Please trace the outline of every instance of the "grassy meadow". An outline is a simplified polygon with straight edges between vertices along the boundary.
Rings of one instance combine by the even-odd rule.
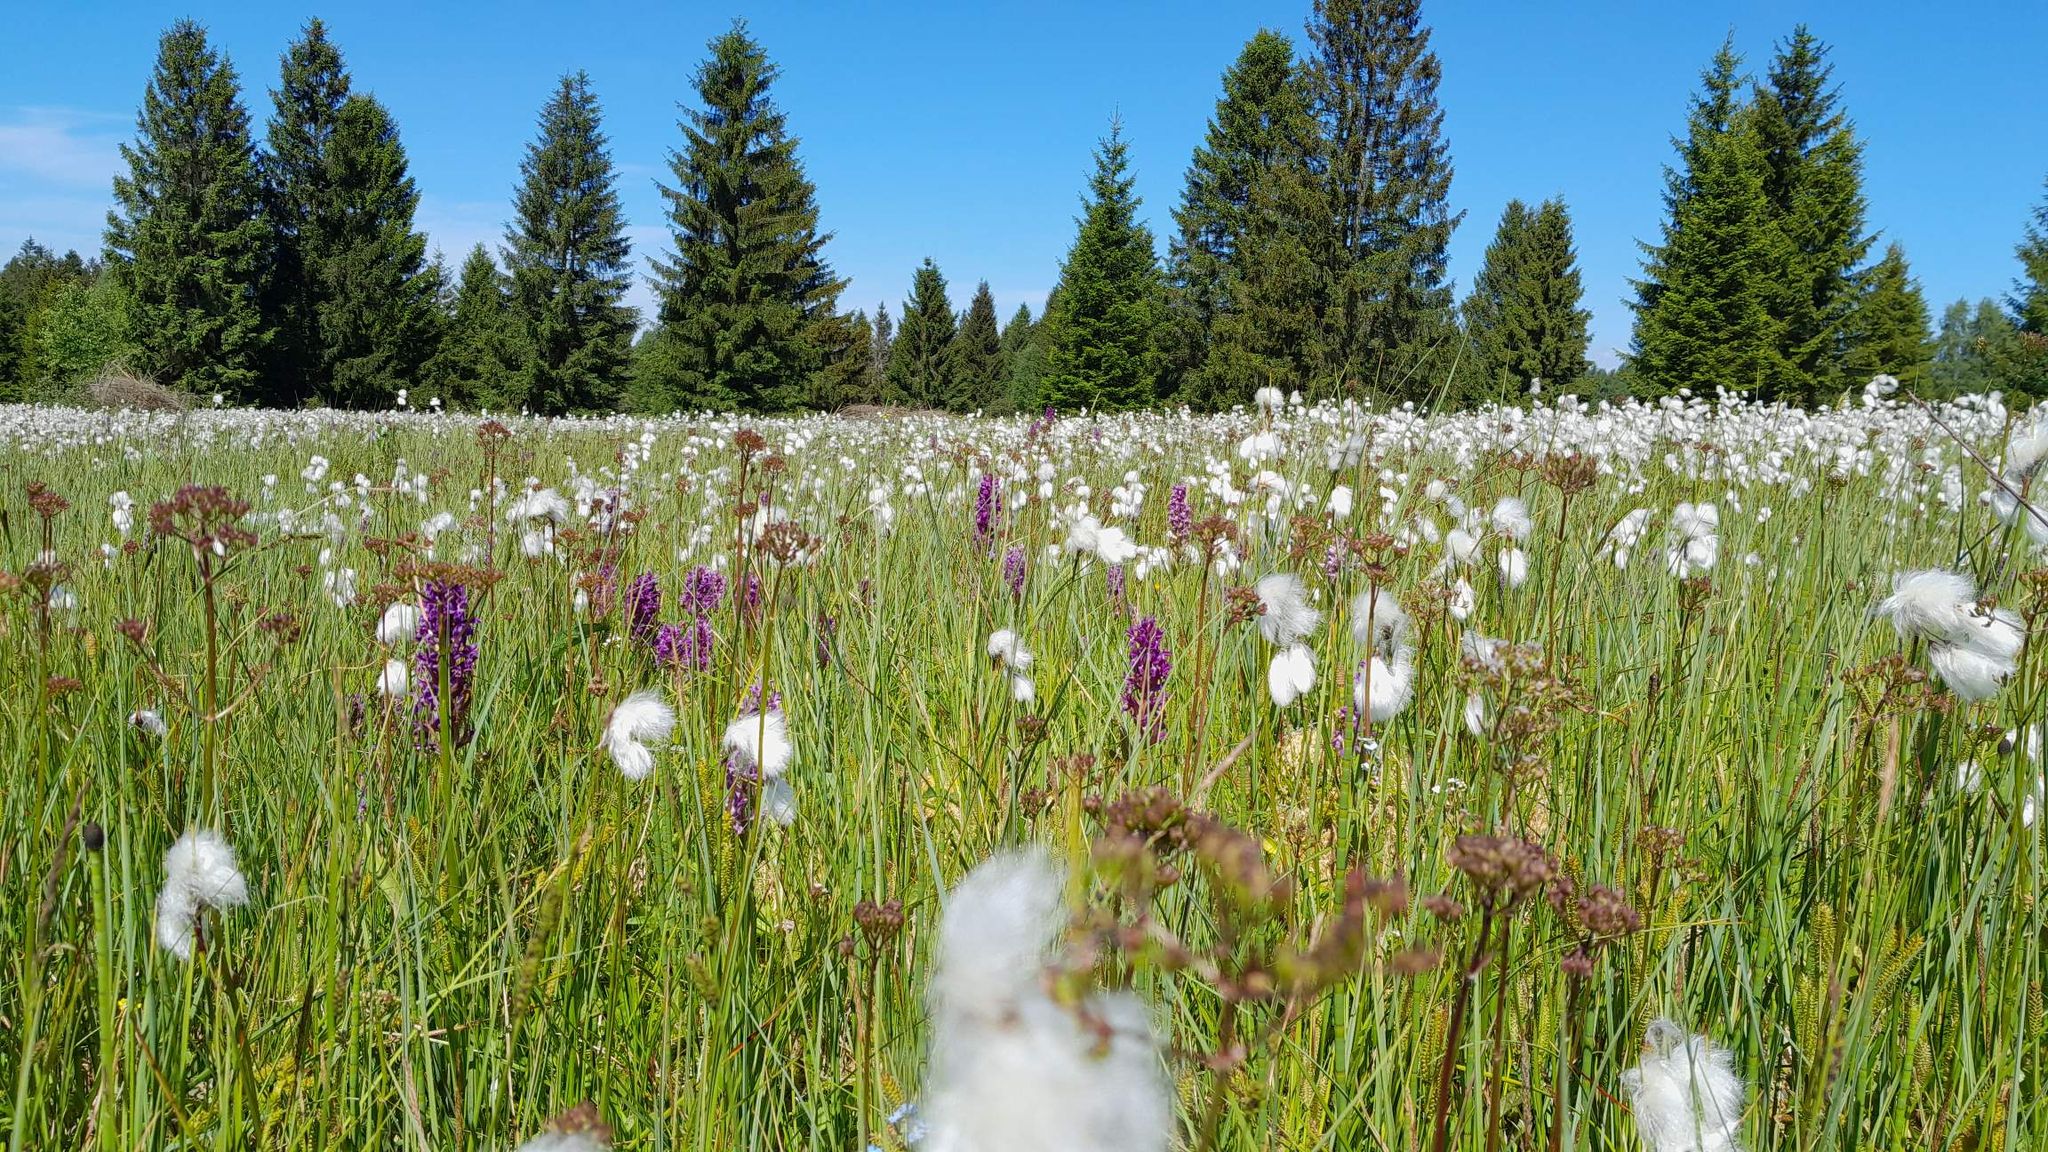
[[[1442,417],[1324,405],[1190,415],[523,421],[433,415],[0,409],[0,1133],[17,1149],[513,1149],[586,1100],[623,1150],[970,1147],[925,1127],[933,958],[946,891],[992,854],[1037,844],[1062,863],[1072,921],[1043,993],[1087,1027],[1090,988],[1130,989],[1156,1033],[1176,1149],[1678,1149],[1645,1140],[1629,1078],[1659,1017],[1726,1049],[1747,1091],[1732,1129],[1749,1149],[2022,1149],[2048,1146],[2040,738],[2047,669],[2030,642],[1988,697],[1961,700],[1875,609],[1901,570],[1954,568],[2032,630],[2048,603],[2048,572],[2026,531],[1979,494],[2033,470],[2007,456],[2032,425],[1988,398],[1930,407],[1879,395],[1815,413],[1699,399],[1592,409],[1568,400]],[[161,939],[167,849],[191,829],[217,831],[246,878],[246,903],[196,909],[182,960]],[[1315,682],[1276,707],[1258,580],[1301,576]],[[763,683],[789,734],[787,771],[749,773],[722,744]],[[607,721],[641,689],[675,709],[644,779],[627,778]],[[379,625],[460,585],[474,630],[474,671],[462,672],[453,631]],[[1031,657],[990,657],[1003,628]]]

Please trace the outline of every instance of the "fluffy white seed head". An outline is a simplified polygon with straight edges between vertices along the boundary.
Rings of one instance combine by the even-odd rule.
[[[794,752],[783,713],[777,709],[762,713],[743,713],[727,725],[723,736],[722,747],[746,767],[756,770],[767,780],[781,776],[793,760]]]
[[[407,662],[396,657],[385,661],[378,680],[378,690],[382,696],[393,699],[403,697],[409,692],[410,672]]]
[[[1276,653],[1269,664],[1268,677],[1269,692],[1275,707],[1288,708],[1314,687],[1316,680],[1313,653],[1304,645],[1295,645]]]
[[[1374,723],[1383,723],[1397,717],[1412,699],[1415,673],[1411,651],[1404,647],[1393,651],[1391,660],[1378,654],[1372,657],[1365,672],[1355,679],[1353,695],[1354,708],[1369,715]]]
[[[630,695],[615,708],[607,722],[602,741],[622,775],[631,780],[645,779],[654,769],[654,756],[649,743],[662,743],[669,739],[675,723],[675,713],[657,691],[642,689]]]
[[[390,647],[411,642],[416,636],[421,610],[415,605],[401,601],[390,604],[380,618],[376,632],[378,643]]]
[[[1321,612],[1310,604],[1305,584],[1299,576],[1289,573],[1274,573],[1260,579],[1254,588],[1264,611],[1258,622],[1259,629],[1268,642],[1282,647],[1294,645],[1315,629],[1321,620]]]
[[[1493,530],[1518,542],[1525,541],[1533,529],[1533,520],[1524,501],[1515,496],[1504,496],[1497,501],[1491,512],[1489,519]]]
[[[1354,642],[1361,647],[1370,644],[1376,652],[1395,648],[1406,637],[1410,623],[1408,615],[1392,592],[1384,587],[1374,587],[1354,598],[1351,607],[1351,629]]]
[[[1024,646],[1016,632],[1006,628],[992,633],[987,642],[986,649],[988,656],[1000,667],[1016,672],[1028,671],[1034,657]]]
[[[203,908],[222,910],[243,906],[249,901],[246,879],[237,867],[232,848],[215,831],[199,829],[186,832],[168,850],[164,859],[165,880],[156,904],[155,921],[158,944],[180,960],[190,960],[198,915]]]
[[[1649,1152],[1740,1152],[1739,1128],[1746,1087],[1733,1068],[1732,1053],[1698,1034],[1690,1034],[1672,1021],[1661,1018],[1652,1022],[1646,1032],[1641,1063],[1622,1075],[1622,1087],[1630,1099],[1638,1129]]]

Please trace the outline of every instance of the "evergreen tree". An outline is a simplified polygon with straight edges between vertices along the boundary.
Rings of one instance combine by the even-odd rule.
[[[1703,76],[1703,89],[1689,110],[1687,138],[1676,142],[1680,164],[1666,169],[1666,219],[1660,245],[1645,244],[1645,276],[1638,282],[1631,372],[1638,386],[1653,396],[1688,388],[1706,394],[1718,386],[1775,399],[1792,386],[1795,376],[1783,356],[1783,297],[1792,277],[1793,256],[1773,218],[1764,188],[1765,162],[1751,111],[1737,100],[1741,61],[1727,41]]]
[[[1136,217],[1139,200],[1134,193],[1120,122],[1113,122],[1111,132],[1099,145],[1076,241],[1065,258],[1058,285],[1044,320],[1046,351],[1036,399],[1064,410],[1084,408],[1113,411],[1143,407],[1160,399],[1160,359],[1156,336],[1165,314],[1164,286],[1151,233]]]
[[[342,191],[332,185],[331,147],[344,105],[349,101],[351,84],[341,53],[328,38],[322,20],[310,20],[282,58],[279,87],[271,92],[273,111],[267,127],[267,150],[257,158],[263,185],[263,217],[269,232],[270,268],[263,298],[265,318],[273,333],[266,370],[266,401],[279,406],[296,406],[315,398],[331,400],[330,359],[318,329],[329,249],[344,228],[339,219]]]
[[[310,286],[313,388],[320,401],[336,407],[381,408],[390,406],[399,390],[416,386],[443,333],[439,305],[441,270],[426,260],[426,237],[412,228],[419,197],[394,125],[382,105],[371,97],[351,96],[340,110],[325,158],[324,194],[333,210],[320,214],[318,241],[303,247],[302,273]]]
[[[1534,379],[1556,389],[1567,388],[1586,372],[1589,313],[1580,307],[1582,291],[1567,209],[1561,200],[1552,199],[1532,211],[1518,199],[1509,202],[1464,307],[1466,333],[1471,344],[1472,375],[1481,382],[1487,399],[1522,394]]]
[[[2022,276],[2014,283],[2014,293],[2008,299],[2014,322],[2022,332],[2038,335],[2048,335],[2048,195],[2035,207],[2016,254],[2022,265]]]
[[[1930,395],[1942,397],[1989,392],[2002,386],[1995,368],[2018,337],[2017,329],[1995,300],[1986,297],[1973,304],[1966,299],[1958,299],[1945,309],[1935,342],[1930,370]]]
[[[1377,378],[1414,392],[1425,385],[1423,361],[1451,330],[1452,297],[1446,278],[1446,245],[1462,216],[1446,206],[1453,171],[1436,96],[1441,70],[1419,15],[1420,0],[1317,0],[1308,28],[1316,106],[1326,139],[1328,214],[1337,229],[1327,252],[1317,252],[1333,294],[1324,324],[1333,367],[1346,381]]]
[[[669,157],[675,187],[662,186],[676,248],[673,260],[655,265],[660,303],[660,340],[669,347],[665,378],[654,382],[657,392],[674,404],[780,412],[802,404],[809,376],[824,364],[813,321],[831,316],[843,285],[822,257],[829,234],[820,232],[814,186],[806,179],[783,115],[768,93],[779,73],[739,21],[730,30],[710,43],[710,56],[694,77],[701,107],[686,111],[685,148]]]
[[[630,283],[629,246],[597,100],[585,73],[566,74],[541,114],[539,138],[528,146],[503,254],[510,283],[508,307],[509,404],[514,400],[541,415],[606,410],[618,405],[632,350],[637,317],[622,301]]]
[[[1000,332],[993,297],[986,280],[980,282],[951,344],[948,371],[950,386],[949,409],[959,412],[992,410],[1003,398],[1005,393]]]
[[[1038,394],[1038,379],[1043,367],[1043,342],[1040,338],[1040,324],[1034,322],[1028,304],[1021,304],[1001,332],[1004,396],[999,410],[1006,412],[1033,410]]]
[[[426,373],[448,406],[459,409],[502,408],[519,401],[507,395],[504,385],[506,287],[497,265],[482,243],[475,245],[463,263],[448,309],[444,337]]]
[[[1257,387],[1303,388],[1318,394],[1332,381],[1325,321],[1331,296],[1325,255],[1328,223],[1312,216],[1316,208],[1327,204],[1320,187],[1304,168],[1274,168],[1254,187],[1251,216],[1225,281],[1231,305],[1216,316],[1206,360],[1183,397],[1197,407],[1220,409],[1247,400]]]
[[[75,286],[89,285],[99,271],[70,250],[62,257],[30,237],[0,270],[0,401],[29,401],[43,395],[44,373],[37,356],[40,329],[56,299]]]
[[[869,365],[864,377],[861,402],[875,404],[882,403],[887,394],[887,370],[894,343],[894,328],[886,303],[882,302],[877,305],[869,341]]]
[[[1298,241],[1327,224],[1315,174],[1319,164],[1320,132],[1312,112],[1308,76],[1295,62],[1288,39],[1263,29],[1250,40],[1222,79],[1223,94],[1188,170],[1169,253],[1169,277],[1176,333],[1184,333],[1173,356],[1183,398],[1200,408],[1226,405],[1243,383],[1242,347],[1214,348],[1219,317],[1232,310],[1255,311],[1272,307],[1272,300],[1246,300],[1247,293],[1274,282],[1273,270],[1259,265],[1266,260],[1294,258],[1296,244],[1274,249],[1275,235]],[[1226,325],[1241,335],[1258,335],[1257,323]],[[1319,337],[1321,303],[1318,299],[1308,336]]]
[[[139,115],[137,141],[121,148],[128,174],[114,178],[115,211],[108,213],[106,248],[129,310],[129,326],[138,347],[138,368],[175,387],[200,394],[218,392],[239,400],[260,400],[259,373],[268,336],[258,304],[267,244],[259,211],[260,189],[246,109],[241,105],[233,64],[215,54],[198,24],[181,20],[162,36],[158,60]]]
[[[914,273],[911,294],[904,302],[901,322],[895,333],[889,360],[886,383],[889,402],[916,408],[939,408],[953,397],[950,350],[956,331],[956,318],[947,293],[946,281],[934,261],[927,257]]]
[[[872,327],[864,312],[857,309],[851,313],[826,315],[813,321],[810,339],[819,352],[822,366],[810,377],[810,390],[804,400],[804,407],[818,411],[835,411],[848,405],[867,401],[866,383],[872,360]]]
[[[88,280],[59,282],[47,298],[32,334],[31,358],[36,377],[23,383],[31,398],[59,398],[108,369],[125,365],[137,354],[128,332],[129,310],[120,283],[111,268]]]
[[[1861,145],[1839,104],[1839,92],[1829,87],[1828,51],[1802,24],[1779,49],[1765,82],[1755,91],[1753,118],[1764,163],[1764,195],[1791,255],[1791,277],[1777,308],[1780,356],[1798,382],[1798,398],[1809,404],[1840,389],[1850,327],[1858,324],[1850,314],[1860,298],[1855,272],[1873,242],[1863,231],[1865,203],[1861,188]]]
[[[1883,257],[1859,279],[1860,295],[1850,312],[1852,322],[1845,334],[1845,383],[1852,387],[1880,373],[1891,375],[1916,392],[1926,387],[1933,354],[1929,310],[1917,281],[1911,276],[1902,246],[1894,242],[1888,246]]]

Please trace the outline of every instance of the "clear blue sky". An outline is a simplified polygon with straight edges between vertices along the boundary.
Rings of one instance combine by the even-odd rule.
[[[707,40],[743,14],[784,74],[776,89],[819,193],[832,264],[852,281],[846,306],[898,305],[920,258],[937,259],[963,308],[976,280],[988,279],[1005,315],[1023,301],[1037,309],[1058,274],[1095,139],[1122,115],[1146,212],[1163,246],[1185,167],[1213,109],[1222,71],[1261,25],[1300,38],[1309,0],[1184,3],[776,5],[463,3],[186,4],[238,66],[252,115],[265,117],[281,51],[307,16],[322,15],[361,87],[395,112],[423,197],[419,223],[455,263],[475,240],[497,240],[537,109],[563,70],[588,69],[603,105],[638,258],[667,246],[655,181],[680,137],[674,123]],[[1445,127],[1456,169],[1451,202],[1468,213],[1452,242],[1451,275],[1467,284],[1507,199],[1563,195],[1573,212],[1599,361],[1627,343],[1637,240],[1657,235],[1661,168],[1700,70],[1730,29],[1754,69],[1800,18],[1834,48],[1835,76],[1864,142],[1871,227],[1902,243],[1936,313],[1949,299],[2005,293],[2017,268],[2011,251],[2048,175],[2047,4],[1804,3],[1480,4],[1434,0],[1423,7],[1443,69]],[[29,234],[57,248],[97,249],[119,142],[129,136],[160,31],[179,11],[150,3],[18,4],[0,52],[0,246],[9,253]]]

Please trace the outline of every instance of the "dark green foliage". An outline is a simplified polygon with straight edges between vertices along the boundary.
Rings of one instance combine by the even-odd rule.
[[[1076,241],[1067,254],[1056,291],[1043,322],[1046,354],[1034,401],[1066,411],[1084,408],[1113,411],[1144,407],[1160,399],[1161,358],[1156,337],[1165,313],[1164,288],[1151,233],[1135,216],[1139,201],[1134,193],[1120,123],[1113,123],[1111,133],[1099,145]]]
[[[1213,410],[1244,399],[1251,389],[1270,382],[1289,387],[1306,385],[1322,340],[1321,315],[1328,295],[1314,251],[1328,235],[1327,205],[1319,180],[1321,138],[1312,110],[1308,74],[1293,61],[1291,43],[1278,33],[1262,30],[1249,41],[1223,79],[1223,95],[1190,164],[1169,252],[1173,348],[1169,356],[1184,400],[1196,407]]]
[[[797,143],[768,92],[779,73],[739,22],[709,44],[710,56],[694,77],[700,106],[686,111],[684,149],[669,158],[675,186],[662,186],[675,245],[674,259],[655,264],[660,302],[659,355],[647,366],[654,374],[641,382],[645,401],[658,408],[689,407],[781,411],[801,407],[812,390],[809,377],[824,366],[827,354],[816,343],[818,321],[831,316],[843,285],[822,257],[829,234],[820,232],[815,192],[796,156]]]
[[[887,367],[893,350],[894,328],[886,303],[878,303],[872,323],[868,347],[869,363],[863,377],[862,392],[859,402],[881,404],[887,392]]]
[[[506,284],[488,250],[479,242],[466,257],[447,309],[446,328],[436,356],[427,369],[427,376],[447,406],[460,409],[503,408],[518,400],[508,397],[503,386],[506,372]]]
[[[1855,273],[1873,242],[1863,231],[1865,203],[1861,188],[1861,145],[1840,106],[1838,93],[1830,87],[1826,50],[1802,24],[1779,49],[1765,82],[1755,90],[1753,120],[1764,165],[1764,196],[1791,255],[1791,277],[1777,307],[1780,355],[1799,385],[1795,397],[1809,404],[1857,380],[1844,378],[1844,358],[1850,347],[1850,329],[1859,324],[1850,316],[1860,298]]]
[[[96,262],[88,263],[72,250],[61,256],[29,237],[0,270],[0,401],[23,401],[43,398],[51,394],[52,380],[40,353],[45,331],[60,300],[90,287],[100,273]]]
[[[335,211],[321,220],[319,242],[306,248],[305,278],[312,291],[313,385],[315,395],[326,405],[351,408],[387,408],[401,389],[415,388],[442,335],[440,270],[426,261],[426,238],[412,228],[419,197],[392,120],[376,100],[360,95],[350,97],[341,110],[327,155],[325,192]]]
[[[1987,392],[2001,387],[1993,367],[1997,355],[2017,338],[2017,329],[1995,300],[1986,297],[1973,304],[1966,299],[1956,300],[1945,309],[1933,344],[1929,394],[1940,397]]]
[[[1005,396],[1002,411],[1035,411],[1044,360],[1044,345],[1040,324],[1034,322],[1028,305],[1022,303],[1001,332],[1001,350],[1003,363]]]
[[[1469,378],[1478,381],[1478,398],[1498,399],[1523,393],[1533,380],[1541,380],[1548,389],[1568,390],[1586,370],[1589,312],[1580,307],[1582,291],[1567,209],[1561,200],[1551,199],[1532,211],[1518,199],[1509,202],[1463,309],[1466,332],[1470,343]]]
[[[1446,206],[1453,171],[1436,96],[1441,70],[1419,16],[1420,0],[1317,0],[1308,28],[1316,110],[1324,128],[1329,219],[1336,229],[1329,246],[1314,252],[1330,286],[1331,300],[1322,328],[1328,337],[1330,369],[1345,382],[1375,383],[1398,394],[1423,395],[1430,386],[1425,371],[1432,353],[1443,345],[1451,328],[1452,296],[1446,277],[1446,244],[1463,215]]]
[[[121,149],[129,171],[113,181],[117,209],[108,215],[106,251],[125,297],[141,370],[154,374],[163,383],[199,394],[219,392],[239,401],[261,400],[260,371],[268,338],[259,305],[268,234],[259,214],[260,190],[247,112],[241,105],[233,66],[215,54],[198,24],[182,20],[162,36],[159,57],[138,118],[137,140]]]
[[[1677,144],[1681,162],[1666,171],[1666,217],[1661,244],[1646,246],[1645,275],[1637,284],[1633,374],[1646,395],[1666,395],[1685,388],[1708,395],[1717,387],[1750,392],[1768,400],[1787,395],[1797,386],[1791,365],[1783,359],[1784,300],[1793,281],[1794,257],[1773,217],[1765,191],[1766,165],[1751,111],[1735,98],[1743,77],[1731,43],[1725,43],[1703,77],[1704,86],[1688,117],[1688,136]]]
[[[2048,195],[2036,206],[2016,253],[2022,265],[2022,276],[2014,283],[2014,293],[2008,299],[2015,322],[2021,331],[2038,335],[2048,335]]]
[[[539,414],[604,411],[620,402],[637,319],[622,301],[630,283],[629,247],[597,100],[583,72],[565,75],[541,115],[539,138],[528,146],[503,254],[510,282],[507,399]]]
[[[1844,335],[1847,346],[1844,364],[1847,373],[1844,383],[1852,387],[1880,373],[1890,375],[1917,392],[1925,389],[1933,355],[1929,311],[1917,281],[1912,279],[1902,247],[1892,242],[1881,259],[1859,278],[1860,295],[1850,312],[1851,322]]]
[[[942,273],[930,258],[925,259],[914,274],[911,293],[904,303],[902,320],[895,333],[887,369],[886,394],[890,403],[917,408],[945,407],[953,395],[951,349],[956,329],[956,320]]]
[[[1000,334],[993,297],[987,282],[981,280],[951,344],[949,372],[951,391],[947,408],[962,412],[991,410],[1006,394]]]
[[[810,389],[802,405],[814,411],[834,411],[850,404],[870,402],[866,382],[872,359],[872,328],[864,312],[857,310],[847,314],[827,314],[813,321],[810,338],[820,355],[821,367],[810,376]]]
[[[267,127],[267,149],[258,159],[263,185],[263,216],[270,235],[270,267],[263,297],[265,319],[273,334],[266,369],[264,401],[291,407],[325,395],[330,381],[323,362],[328,359],[318,328],[322,297],[322,271],[332,244],[342,231],[338,190],[333,187],[330,152],[343,108],[350,98],[351,81],[338,48],[328,39],[322,21],[311,19],[282,58],[279,87],[272,91],[273,112]]]

